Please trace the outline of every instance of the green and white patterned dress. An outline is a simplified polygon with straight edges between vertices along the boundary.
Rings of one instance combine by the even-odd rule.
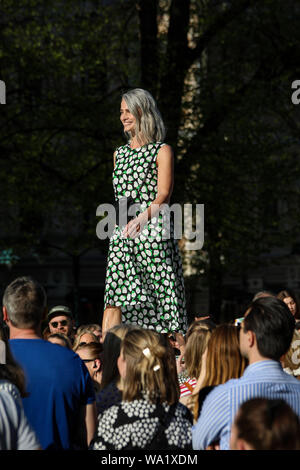
[[[139,238],[131,239],[122,237],[122,231],[117,225],[110,239],[107,263],[104,306],[120,306],[122,311],[122,321],[134,324],[163,333],[176,332],[186,333],[187,326],[184,283],[181,260],[177,242],[172,236],[167,239],[162,235],[164,232],[162,227],[163,215],[158,215],[159,219],[152,218],[144,228]],[[116,149],[115,162],[115,168],[113,174],[113,183],[116,200],[123,196],[132,196],[136,202],[140,203],[143,211],[155,200],[157,192],[157,173],[156,158],[159,150],[163,143],[150,143],[142,147],[131,150],[129,143]],[[151,160],[151,166],[144,184],[140,187],[146,173]],[[173,231],[171,223],[171,236]]]

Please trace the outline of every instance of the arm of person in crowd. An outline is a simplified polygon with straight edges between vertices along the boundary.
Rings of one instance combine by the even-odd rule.
[[[93,402],[93,403],[86,405],[85,420],[86,431],[87,437],[87,445],[89,446],[95,434],[97,425],[97,417],[96,402]]]
[[[77,426],[76,446],[78,446],[83,449],[88,448],[96,432],[97,420],[96,403],[94,402],[81,406],[79,417],[79,422]]]
[[[224,427],[228,425],[229,421],[228,393],[224,390],[222,386],[219,386],[211,392],[204,401],[198,421],[192,428],[192,434],[193,450],[201,450],[210,449],[212,445],[215,446],[220,440],[221,433]]]
[[[145,211],[140,214],[134,219],[129,222],[124,229],[123,234],[131,238],[135,237],[142,229],[144,225],[158,213],[162,204],[168,204],[170,200],[173,189],[174,181],[174,157],[172,148],[168,145],[163,145],[160,149],[157,156],[158,177],[157,186],[157,194],[155,199]]]

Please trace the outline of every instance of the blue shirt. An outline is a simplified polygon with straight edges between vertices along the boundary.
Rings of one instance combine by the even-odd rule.
[[[88,370],[77,354],[62,346],[40,339],[13,339],[9,341],[15,360],[21,365],[25,373],[26,381],[26,390],[30,396],[23,399],[23,403],[25,414],[37,436],[43,449],[72,449],[74,442],[74,435],[78,429],[79,416],[80,408],[95,401],[93,386]]]
[[[288,374],[284,372],[279,362],[272,360],[264,360],[251,364],[246,368],[242,377],[238,379],[232,379],[224,384],[218,386],[210,393],[204,401],[201,413],[197,422],[193,427],[192,431],[193,439],[193,449],[198,450],[202,450],[215,441],[220,441],[220,450],[228,450],[230,446],[230,439],[231,427],[238,409],[242,403],[252,398],[261,397],[272,399],[282,399],[286,401],[300,418],[300,381]]]

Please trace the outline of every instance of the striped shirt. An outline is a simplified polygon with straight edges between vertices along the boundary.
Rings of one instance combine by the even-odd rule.
[[[199,419],[192,429],[193,439],[193,449],[198,450],[204,449],[214,442],[219,442],[221,451],[230,449],[230,437],[231,427],[238,409],[242,403],[252,398],[262,397],[269,399],[282,399],[286,401],[300,418],[300,381],[288,374],[284,372],[279,362],[272,360],[264,360],[251,364],[246,368],[242,377],[238,379],[232,379],[225,383],[216,387],[205,399]]]
[[[188,378],[185,382],[180,384],[180,398],[191,395],[194,388],[197,383],[197,379],[195,378]]]

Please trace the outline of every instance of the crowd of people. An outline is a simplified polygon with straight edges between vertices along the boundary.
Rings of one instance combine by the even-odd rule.
[[[0,449],[39,450],[136,450],[300,450],[300,338],[297,321],[300,317],[300,310],[295,296],[290,291],[257,293],[240,320],[217,324],[210,318],[198,318],[190,325],[181,343],[172,333],[165,334],[130,323],[118,324],[103,332],[98,324],[75,325],[71,309],[63,304],[48,310],[45,290],[37,281],[29,277],[20,277],[6,287],[3,298],[3,324],[0,330]]]

